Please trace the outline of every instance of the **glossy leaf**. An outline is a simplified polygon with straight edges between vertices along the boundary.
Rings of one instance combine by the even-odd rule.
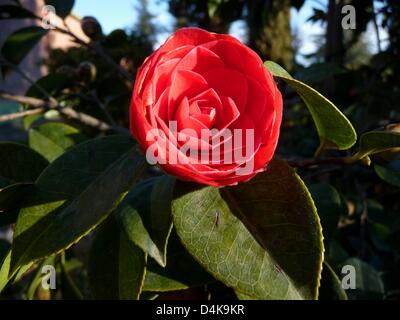
[[[33,183],[18,183],[6,187],[0,191],[0,226],[5,226],[16,222],[18,215],[19,209],[26,195],[31,191],[33,187]]]
[[[374,154],[395,149],[400,150],[400,133],[395,132],[373,131],[362,134],[360,138],[358,152],[351,158],[355,160],[361,159]]]
[[[36,18],[35,14],[28,10],[22,7],[14,5],[1,5],[0,8],[0,20],[15,19]]]
[[[0,294],[8,284],[9,283],[10,283],[12,279],[14,283],[20,280],[24,275],[31,267],[33,263],[29,263],[18,268],[12,272],[10,268],[11,264],[11,257],[12,253],[11,249],[6,253],[8,254],[4,257],[2,263],[0,260]]]
[[[27,193],[31,190],[32,184],[37,178],[43,170],[47,167],[48,163],[40,154],[26,146],[21,144],[0,142],[0,226],[8,225],[16,221],[19,209]]]
[[[348,149],[355,144],[357,138],[356,133],[351,123],[341,111],[330,101],[314,89],[302,82],[293,78],[287,71],[277,64],[271,61],[266,61],[265,66],[273,75],[280,78],[291,86],[300,96],[306,105],[313,119],[322,143],[327,148],[332,146],[341,150]]]
[[[110,136],[92,140],[74,147],[53,162],[43,173],[37,181],[34,190],[25,201],[22,208],[17,221],[14,236],[12,256],[12,270],[21,265],[67,248],[89,232],[101,222],[116,206],[123,195],[140,177],[144,160],[137,154],[135,144],[129,136]]]
[[[375,165],[374,168],[377,175],[384,181],[394,186],[400,187],[400,172],[397,172],[388,168],[379,165]]]
[[[172,228],[171,203],[175,181],[174,178],[164,175],[160,177],[148,179],[135,186],[135,188],[126,196],[124,200],[117,209],[118,215],[129,239],[152,257],[162,266],[166,266],[166,249],[170,233]]]
[[[69,148],[76,144],[83,142],[86,138],[80,133],[78,129],[63,123],[48,123],[35,127],[29,130],[29,146],[45,157],[48,161],[52,162],[61,155]]]
[[[328,263],[324,262],[323,269],[321,277],[321,284],[319,292],[319,300],[347,300],[347,296],[345,291],[342,287],[341,282],[338,277],[334,271],[329,265]]]
[[[0,257],[0,293],[2,292],[8,283],[9,281],[9,274],[11,255],[11,251],[9,250],[6,255],[3,255],[3,257]]]
[[[341,200],[340,195],[334,187],[328,184],[315,184],[311,185],[309,189],[311,193],[315,203],[321,222],[324,238],[325,247],[329,248],[330,241],[332,240],[337,228],[339,220],[341,214],[343,214],[345,209],[343,205]]]
[[[166,267],[162,267],[150,258],[147,263],[147,268],[143,291],[157,292],[161,292],[182,290],[207,284],[215,281],[215,279],[206,272],[190,255],[183,247],[180,242],[175,233],[172,233],[168,246],[168,262]]]
[[[31,50],[40,40],[45,34],[46,36],[48,30],[38,26],[31,26],[29,27],[22,28],[11,34],[5,41],[1,50],[1,53],[4,59],[10,63],[18,65]],[[2,71],[5,76],[12,68],[9,66],[3,66]]]
[[[26,182],[34,182],[43,170],[47,167],[48,163],[40,154],[26,146],[21,144],[4,142],[0,142],[0,189],[12,184]]]
[[[115,299],[128,300],[139,299],[144,279],[145,274],[146,256],[142,250],[131,242],[118,224],[114,215],[112,215],[98,228],[90,251],[88,269],[88,273],[91,291],[95,299]]]
[[[45,0],[46,5],[51,5],[55,8],[56,14],[62,18],[64,18],[69,15],[74,5],[75,1],[73,0]]]
[[[194,187],[190,193],[188,184],[180,184],[172,208],[174,223],[178,235],[189,253],[209,272],[216,278],[239,293],[257,299],[316,299],[318,295],[319,278],[322,267],[323,244],[320,224],[312,198],[301,180],[285,162],[275,158],[270,164],[267,171],[259,174],[249,182],[233,187],[218,189],[210,187]]]

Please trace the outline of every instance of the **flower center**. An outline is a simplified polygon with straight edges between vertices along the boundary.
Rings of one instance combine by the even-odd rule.
[[[216,112],[215,108],[211,105],[209,101],[205,100],[197,100],[193,102],[192,102],[189,107],[189,116],[199,121],[205,125],[206,127],[210,128],[214,125],[216,118]]]

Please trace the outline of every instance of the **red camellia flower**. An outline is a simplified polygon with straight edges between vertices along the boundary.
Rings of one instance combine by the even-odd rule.
[[[175,32],[161,47],[148,57],[138,71],[130,109],[131,132],[146,152],[147,159],[150,163],[160,165],[165,171],[180,178],[214,186],[226,186],[249,180],[258,172],[264,170],[274,154],[278,139],[282,113],[282,97],[271,75],[266,69],[257,54],[236,39],[228,35],[211,33],[197,28],[184,28]]]

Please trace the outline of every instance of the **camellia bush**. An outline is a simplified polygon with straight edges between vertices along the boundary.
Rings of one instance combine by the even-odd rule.
[[[22,109],[13,114],[2,116],[2,120],[19,121],[28,134],[27,143],[0,141],[0,225],[12,230],[12,243],[0,241],[0,291],[3,298],[20,297],[31,299],[154,299],[158,298],[191,299],[347,299],[340,278],[340,265],[353,265],[360,279],[368,273],[370,290],[375,294],[381,285],[367,264],[347,256],[338,263],[338,249],[331,245],[346,201],[330,184],[310,183],[308,168],[329,169],[331,165],[348,168],[373,166],[375,156],[394,157],[400,149],[400,135],[393,126],[357,135],[350,121],[333,103],[307,84],[295,78],[273,61],[263,61],[250,49],[231,36],[193,28],[180,29],[146,59],[132,55],[132,49],[143,45],[137,35],[129,36],[121,29],[104,36],[95,18],[84,18],[81,28],[92,39],[87,44],[62,26],[49,31],[37,26],[25,27],[10,35],[1,49],[3,77],[11,70],[23,71],[17,66],[25,55],[47,32],[61,32],[69,35],[80,45],[65,55],[55,50],[47,62],[51,73],[32,84],[24,97],[1,92],[1,99],[18,102]],[[280,141],[285,95],[280,87],[289,90],[299,98],[311,117],[320,142],[313,158],[281,157],[276,148]],[[26,9],[16,4],[0,6],[1,18],[41,19]],[[57,276],[55,287],[43,288],[42,283],[45,266],[53,266]],[[376,164],[376,174],[398,186],[385,167]],[[58,1],[57,12],[69,12],[68,1]]]

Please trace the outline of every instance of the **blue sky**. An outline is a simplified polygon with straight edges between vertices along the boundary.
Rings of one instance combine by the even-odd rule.
[[[112,1],[80,0],[76,0],[73,11],[80,16],[92,15],[96,17],[101,23],[105,32],[109,32],[114,29],[119,28],[131,28],[137,20],[137,16],[135,8],[137,5],[137,0],[116,0]],[[155,5],[155,1],[150,1],[150,11],[157,16],[157,22],[168,27],[173,21],[173,19],[168,12],[166,3],[163,1],[159,1],[161,5]],[[312,1],[308,0],[298,14],[295,9],[293,12],[292,25],[298,24],[303,25],[305,24],[307,19],[312,13],[312,8],[313,4],[319,6],[317,2],[325,4],[326,0],[318,1]]]
[[[135,6],[137,6],[137,0],[116,0],[110,1],[88,0],[76,0],[73,12],[79,16],[85,16],[89,15],[94,16],[99,20],[105,33],[107,33],[117,28],[121,28],[125,29],[133,27],[137,20],[137,16]],[[322,8],[326,6],[327,0],[307,0],[299,12],[292,8],[292,19],[291,24],[293,29],[296,29],[300,36],[300,54],[307,54],[315,50],[314,36],[325,32],[321,25],[307,22],[307,19],[313,14],[313,7]],[[167,30],[172,30],[173,18],[168,12],[166,1],[154,0],[149,0],[150,6],[149,10],[155,17],[158,26],[163,27]],[[231,31],[234,36],[241,38],[243,31],[240,24],[235,24]],[[170,33],[167,31],[159,36],[156,46],[162,44]],[[303,60],[300,55],[297,59]],[[366,32],[370,35],[374,33]],[[304,60],[300,62],[307,63]]]
[[[137,20],[136,8],[138,1],[134,0],[116,0],[110,1],[88,0],[76,0],[73,12],[82,17],[88,15],[95,16],[101,23],[103,28],[106,33],[118,28],[123,28],[123,29],[132,27]],[[153,5],[154,1],[149,0],[151,4],[150,11],[163,19],[162,23],[171,22],[171,18],[167,11],[168,8],[164,1],[160,6]]]

